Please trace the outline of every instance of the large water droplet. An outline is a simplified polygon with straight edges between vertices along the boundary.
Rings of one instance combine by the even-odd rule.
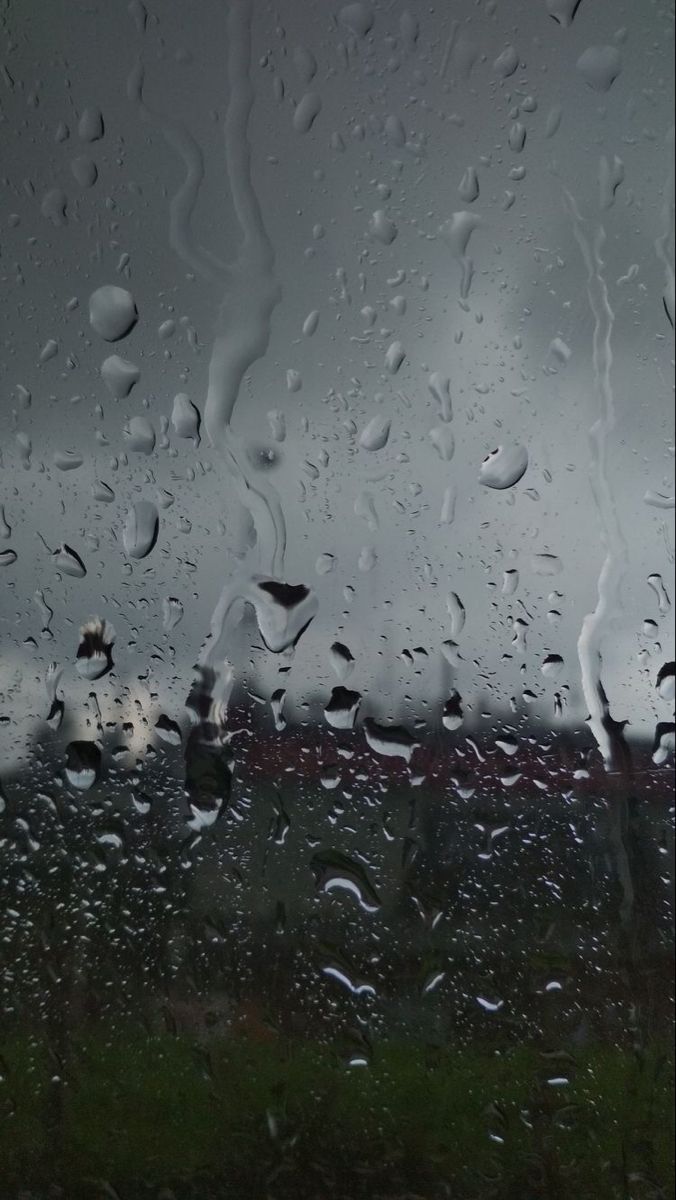
[[[104,620],[96,618],[82,626],[76,659],[76,669],[79,675],[88,680],[93,681],[99,679],[113,668],[112,649],[115,638],[115,629]]]
[[[369,4],[360,2],[346,5],[340,10],[339,17],[341,24],[357,37],[362,38],[366,36],[372,28],[374,19],[373,9]]]
[[[577,61],[577,68],[587,84],[595,91],[603,93],[608,92],[621,70],[622,64],[620,53],[615,46],[609,45],[590,47],[581,54]]]
[[[282,652],[297,642],[318,611],[318,601],[316,595],[306,585],[293,585],[274,579],[257,577],[253,580],[246,597],[253,604],[261,636],[268,649],[276,653]]]
[[[80,556],[71,548],[64,543],[52,556],[52,560],[59,571],[74,578],[83,578],[86,574],[86,568]]]
[[[126,398],[140,378],[140,370],[135,364],[117,355],[112,355],[105,359],[101,367],[101,375],[108,390],[117,400]]]
[[[123,531],[123,544],[126,554],[131,558],[141,559],[147,556],[153,548],[157,539],[159,528],[159,515],[156,507],[152,502],[143,500],[134,503],[128,512]]]
[[[101,752],[95,743],[87,741],[73,741],[67,747],[66,752],[65,775],[69,783],[78,790],[85,791],[91,788],[99,777],[101,766]]]
[[[524,446],[512,444],[498,447],[485,458],[481,466],[479,474],[479,480],[483,485],[498,490],[503,490],[514,486],[524,475],[528,466],[528,454]]]
[[[355,897],[366,912],[376,912],[381,906],[381,901],[363,866],[343,853],[336,851],[325,851],[315,855],[311,862],[318,891],[328,894],[334,891],[346,892]]]
[[[364,732],[367,743],[376,753],[386,757],[402,757],[406,762],[410,762],[413,752],[421,744],[402,726],[389,726],[383,725],[371,718],[366,718],[363,725]]]
[[[328,724],[337,729],[346,730],[353,729],[361,701],[361,694],[339,686],[332,689],[331,697],[324,710],[324,715]]]
[[[104,285],[93,292],[89,301],[89,319],[92,327],[105,341],[114,342],[126,336],[137,322],[138,314],[134,300],[130,292],[115,285]]]
[[[369,451],[377,451],[381,449],[386,445],[389,438],[391,423],[389,419],[383,416],[377,415],[370,420],[362,432],[359,438],[359,443],[361,447]]]

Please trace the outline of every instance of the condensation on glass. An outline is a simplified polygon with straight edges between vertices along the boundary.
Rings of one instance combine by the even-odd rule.
[[[674,645],[673,209],[672,4],[649,0],[455,0],[454,4],[210,1],[6,3],[2,7],[2,440],[0,450],[0,1194],[8,1200],[316,1200],[657,1199],[671,1194]]]

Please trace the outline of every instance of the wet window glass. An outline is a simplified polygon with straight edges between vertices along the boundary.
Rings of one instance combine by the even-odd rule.
[[[408,0],[150,1],[4,0],[0,59],[2,392],[0,455],[0,1197],[15,1200],[659,1200],[673,1191],[674,278],[673,6],[665,0]]]

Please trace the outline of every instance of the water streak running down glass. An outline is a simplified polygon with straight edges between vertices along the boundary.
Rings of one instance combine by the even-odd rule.
[[[116,4],[6,0],[2,8],[2,438],[0,442],[0,1200],[661,1200],[673,1193],[674,312],[673,7],[669,0],[454,0],[453,4],[224,0]]]

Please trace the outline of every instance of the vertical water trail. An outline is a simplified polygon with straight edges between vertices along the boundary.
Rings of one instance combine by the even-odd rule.
[[[202,247],[195,245],[191,227],[191,219],[204,175],[204,164],[201,149],[187,129],[175,122],[168,120],[150,108],[144,98],[145,71],[140,58],[130,73],[127,82],[127,96],[138,108],[144,120],[157,124],[169,145],[175,150],[182,160],[185,171],[184,179],[170,200],[169,240],[172,248],[181,259],[202,278],[212,280],[222,280],[225,266]]]
[[[663,233],[655,240],[655,251],[664,268],[665,276],[663,299],[664,308],[670,324],[673,330],[675,321],[675,284],[674,261],[674,201],[675,183],[674,146],[675,128],[672,126],[667,137],[670,167],[666,185],[662,215]]]
[[[267,351],[272,313],[282,294],[274,273],[274,254],[251,178],[251,157],[247,128],[255,95],[250,78],[251,54],[251,0],[232,0],[228,9],[228,73],[230,92],[224,125],[226,163],[234,209],[243,237],[236,261],[227,265],[195,242],[190,224],[204,173],[203,156],[197,143],[183,126],[154,112],[143,99],[144,69],[140,59],[130,74],[126,91],[144,119],[156,122],[168,143],[183,159],[185,177],[170,202],[170,244],[182,260],[204,279],[217,283],[223,288],[210,363],[204,422],[209,440],[222,455],[234,479],[241,502],[250,510],[257,534],[261,568],[275,575],[282,575],[287,533],[279,497],[273,485],[255,476],[233,434],[231,423],[244,374]]]
[[[265,354],[269,343],[272,312],[281,298],[281,289],[274,272],[274,254],[251,177],[251,154],[247,130],[255,95],[250,77],[251,57],[251,0],[232,0],[228,12],[228,51],[227,66],[230,92],[224,125],[225,155],[233,205],[242,233],[242,241],[236,261],[228,265],[225,274],[225,285],[209,369],[209,378],[204,417],[208,438],[225,456],[238,484],[242,500],[250,510],[256,526],[264,567],[275,575],[282,575],[286,533],[281,504],[274,488],[257,480],[254,485],[244,458],[240,458],[231,428],[231,422],[243,378],[250,366]]]
[[[578,639],[578,654],[583,692],[589,711],[589,724],[604,760],[607,769],[618,769],[627,763],[627,755],[622,724],[612,718],[601,675],[602,663],[601,646],[609,619],[616,610],[617,600],[626,565],[626,548],[608,475],[607,460],[609,438],[615,427],[615,408],[611,374],[613,358],[612,341],[614,314],[610,304],[601,255],[606,232],[601,224],[592,242],[573,195],[566,191],[566,199],[576,240],[580,248],[587,273],[587,293],[594,322],[592,355],[595,391],[598,402],[598,415],[589,431],[592,458],[590,480],[601,523],[606,552],[597,583],[597,602],[594,610],[585,616]]]

